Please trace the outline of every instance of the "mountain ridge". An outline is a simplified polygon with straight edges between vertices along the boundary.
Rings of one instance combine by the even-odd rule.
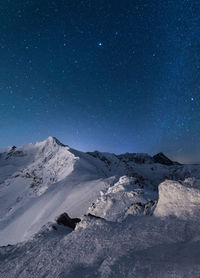
[[[187,273],[189,278],[194,273],[198,278],[197,256],[200,244],[199,236],[200,228],[198,217],[200,206],[200,165],[186,165],[173,162],[162,153],[152,156],[147,154],[127,153],[119,155],[102,152],[81,152],[63,144],[54,137],[49,137],[45,140],[34,144],[30,143],[20,147],[10,147],[0,155],[0,275],[5,278],[25,278],[42,277],[55,278],[73,277],[156,277],[157,273],[161,273],[164,278],[168,268],[173,268],[176,275]],[[177,264],[177,250],[181,250],[185,257],[179,256],[181,264],[187,256],[187,248],[194,258],[193,267],[194,271],[191,275],[191,263],[185,264],[184,272]],[[162,254],[162,261],[157,254]],[[173,249],[176,255],[172,254]]]
[[[119,158],[121,159],[130,157],[128,158],[132,159],[139,156],[144,159],[146,158],[151,160],[152,158],[152,162],[154,162],[161,163],[162,165],[162,160],[160,159],[160,162],[158,162],[158,158],[161,158],[168,160],[171,163],[176,163],[181,164],[181,163],[174,161],[173,161],[167,157],[164,153],[160,152],[159,152],[152,156],[147,153],[131,153],[129,152],[118,154],[108,152],[104,152],[96,150],[94,151],[86,152],[80,151],[78,152],[86,153],[94,156],[99,154],[104,155],[114,155]],[[55,146],[56,144],[63,147],[66,147],[73,150],[74,149],[69,147],[71,146],[62,143],[60,140],[53,136],[50,136],[48,137],[42,141],[41,141],[34,143],[30,143],[19,146],[18,147],[14,145],[7,148],[8,150],[8,148],[13,151],[14,150],[23,148],[27,148],[28,146],[35,145],[40,145],[45,144]],[[5,150],[1,152],[0,153],[2,153],[6,152]]]

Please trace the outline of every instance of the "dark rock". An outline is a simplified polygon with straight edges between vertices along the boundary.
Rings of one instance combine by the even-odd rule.
[[[66,145],[65,145],[59,141],[56,137],[50,137],[54,144],[55,142],[56,144],[64,147],[68,146]]]
[[[153,160],[151,156],[145,153],[127,153],[123,154],[117,155],[118,159],[124,162],[133,162],[139,164],[149,163],[153,163]]]
[[[176,165],[179,163],[175,162],[174,162],[167,157],[161,152],[153,156],[154,162],[157,163],[158,163],[169,166],[173,165],[177,164]]]
[[[31,175],[27,172],[26,171],[25,177],[27,178],[31,178]]]
[[[24,157],[26,154],[22,151],[15,151],[11,154],[15,157]]]
[[[12,155],[15,150],[16,150],[16,146],[12,146],[9,151],[7,155],[6,159],[9,159]]]
[[[63,225],[69,227],[73,229],[75,229],[77,223],[81,221],[81,219],[77,218],[70,218],[66,212],[62,213],[56,220],[56,223],[60,225]]]
[[[144,207],[144,204],[140,203],[142,202],[138,202],[135,204],[139,207]]]
[[[88,152],[86,153],[94,157],[95,158],[97,158],[104,162],[107,166],[110,166],[111,162],[108,158],[105,157],[102,153],[98,151],[93,151],[95,152]]]
[[[153,215],[153,212],[157,204],[157,200],[151,200],[145,204],[144,210],[144,214],[147,215]]]
[[[31,183],[30,186],[30,188],[33,188],[37,185],[35,183]]]

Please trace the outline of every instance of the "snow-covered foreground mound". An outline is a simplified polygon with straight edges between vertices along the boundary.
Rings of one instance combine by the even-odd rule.
[[[83,218],[76,230],[70,233],[67,228],[58,228],[58,230],[50,230],[46,228],[37,235],[33,239],[15,246],[4,247],[0,248],[0,276],[6,278],[27,278],[50,277],[54,278],[103,277],[101,278],[112,277],[129,278],[136,277],[143,278],[150,277],[154,278],[165,277],[199,277],[200,271],[200,227],[199,223],[190,221],[186,222],[175,218],[171,218],[164,220],[150,216],[130,216],[122,223],[111,222],[101,219],[97,219],[89,216]]]
[[[28,145],[18,148],[12,147],[0,154],[0,245],[16,244],[11,246],[4,246],[0,248],[0,277],[10,278],[45,277],[55,278],[78,277],[200,277],[200,223],[199,219],[200,199],[200,165],[181,165],[170,160],[161,153],[153,157],[146,154],[128,154],[118,155],[98,152],[88,153],[80,152],[62,144],[55,138],[50,137],[42,142]],[[75,218],[71,220],[66,213]],[[57,225],[62,223],[68,226]]]

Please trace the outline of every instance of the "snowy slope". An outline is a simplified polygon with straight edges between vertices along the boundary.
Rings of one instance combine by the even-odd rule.
[[[170,218],[164,221],[153,216],[129,216],[123,223],[118,223],[90,217],[84,217],[74,232],[69,233],[68,228],[58,228],[58,230],[53,230],[49,228],[45,228],[30,241],[16,245],[0,248],[0,276],[4,278],[14,278],[18,277],[22,278],[43,277],[65,278],[90,277],[121,277],[119,278],[134,277],[144,278],[149,277],[155,278],[162,277],[199,277],[200,271],[200,224],[192,221],[187,222],[174,218]]]
[[[73,149],[60,143],[55,137],[50,137],[44,141],[34,144],[30,144],[17,148],[12,146],[0,154],[0,245],[12,244],[29,238],[35,233],[39,231],[41,227],[49,221],[53,221],[58,215],[66,211],[72,217],[79,217],[88,212],[104,217],[109,220],[123,220],[129,214],[142,214],[148,212],[155,203],[158,197],[157,192],[158,185],[165,178],[172,178],[177,176],[183,179],[190,176],[192,170],[195,177],[199,175],[198,167],[189,169],[190,168],[172,162],[162,154],[157,154],[156,159],[146,154],[130,154],[118,155],[107,153],[93,152],[95,153],[84,153]],[[164,163],[160,164],[157,160]]]
[[[0,277],[10,278],[41,277],[73,277],[200,277],[200,223],[199,219],[200,199],[200,165],[183,165],[173,162],[160,153],[152,157],[146,154],[125,154],[119,155],[97,152],[83,153],[62,144],[56,138],[50,137],[44,141],[19,147],[10,147],[0,152],[0,245],[5,247],[0,247]],[[82,219],[74,231],[70,228],[55,223],[55,218],[66,211],[73,218],[78,217]],[[9,244],[16,244],[12,246],[4,246]]]
[[[0,186],[0,209],[1,213],[0,228],[0,245],[11,244],[23,240],[27,238],[39,230],[43,225],[57,216],[65,210],[72,216],[81,216],[86,212],[91,203],[98,195],[100,190],[104,188],[110,180],[106,178],[105,174],[101,173],[98,169],[104,168],[98,166],[104,163],[100,161],[94,162],[94,158],[86,154],[73,150],[68,147],[63,145],[54,138],[51,137],[41,143],[31,144],[15,149],[10,152],[1,154],[1,176],[2,182]]]

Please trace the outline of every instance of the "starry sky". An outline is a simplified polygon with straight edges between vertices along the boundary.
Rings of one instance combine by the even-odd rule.
[[[0,5],[0,146],[17,145],[43,140],[49,136],[55,136],[62,142],[80,150],[87,151],[98,150],[118,153],[129,152],[145,152],[152,154],[162,151],[171,158],[183,162],[196,163],[200,161],[200,0],[126,0],[122,1],[114,0],[41,0],[3,0]]]

